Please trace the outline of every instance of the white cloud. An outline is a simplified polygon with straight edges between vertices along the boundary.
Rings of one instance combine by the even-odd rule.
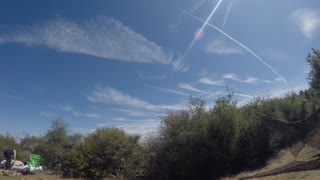
[[[85,135],[87,135],[94,132],[95,130],[96,129],[82,128],[73,128],[70,130],[74,133],[79,133]]]
[[[232,73],[227,73],[229,74],[224,74],[222,77],[226,79],[230,79],[233,80],[238,81],[238,78],[236,74]]]
[[[254,98],[252,95],[243,94],[239,93],[234,93],[234,95],[242,97],[251,99]]]
[[[122,129],[126,132],[130,134],[137,134],[143,136],[144,136],[150,133],[155,132],[157,131],[161,121],[160,120],[152,119],[146,119],[138,120],[140,119],[132,120],[126,120],[126,118],[120,118],[122,117],[118,118],[124,120],[122,121],[114,122],[112,123],[108,122],[96,125],[98,126],[96,127],[112,127],[110,126],[116,127]]]
[[[202,78],[198,81],[201,83],[211,85],[215,85],[220,86],[224,85],[224,81],[222,80],[212,80],[208,78]]]
[[[243,50],[237,47],[227,45],[224,41],[220,40],[215,40],[209,44],[205,47],[205,52],[213,54],[223,55],[234,54],[242,54],[243,52]]]
[[[94,102],[107,103],[111,103],[139,108],[143,108],[149,110],[155,111],[170,110],[180,110],[185,108],[186,107],[181,104],[171,105],[155,105],[148,102],[140,99],[123,93],[115,89],[110,87],[96,86],[96,88],[92,91],[91,92],[89,96],[87,97],[89,101]]]
[[[73,110],[73,107],[70,105],[65,105],[61,107],[62,110],[68,112],[69,112]]]
[[[260,79],[255,77],[249,76],[245,79],[240,79],[237,74],[231,73],[227,73],[229,74],[224,74],[222,77],[226,79],[230,79],[235,81],[238,82],[251,84],[268,83],[272,83],[272,81],[268,80]],[[283,81],[279,78],[277,78],[276,81],[281,81],[279,82]]]
[[[173,67],[173,68],[175,71],[179,71],[183,72],[188,71],[189,67],[188,67],[183,64],[181,59],[179,58],[171,63]]]
[[[177,85],[181,88],[196,92],[207,94],[208,93],[201,90],[191,86],[192,85],[190,85],[186,83],[180,83]]]
[[[304,36],[310,39],[314,36],[314,33],[318,32],[318,29],[320,29],[320,13],[314,10],[305,8],[301,8],[293,12],[291,16],[292,19],[299,27]]]
[[[291,92],[295,92],[297,93],[301,90],[305,90],[309,88],[308,85],[309,84],[304,83],[306,84],[302,84],[290,87],[276,89],[268,92],[269,95],[270,93],[270,97],[273,98],[280,98]]]
[[[189,12],[193,12],[197,10],[201,7],[206,3],[209,1],[207,0],[199,0],[201,1],[197,0],[194,0],[192,4],[193,6],[192,10]]]
[[[199,74],[200,76],[204,76],[208,75],[209,72],[205,69],[202,69]]]
[[[254,77],[248,76],[247,79],[241,81],[245,83],[256,84],[260,82],[268,83],[272,83],[271,82],[270,80],[266,80],[260,79]],[[279,79],[281,80],[280,77]]]
[[[101,116],[99,114],[95,113],[82,113],[74,111],[73,110],[73,114],[76,116],[84,117],[91,118],[101,118]]]
[[[144,112],[138,111],[129,110],[125,109],[118,109],[114,108],[113,110],[126,113],[131,116],[141,117],[146,116],[148,115]]]
[[[171,89],[164,88],[152,86],[147,86],[164,92],[168,92],[174,94],[185,96],[189,96],[191,95],[180,91],[179,91]]]
[[[120,117],[116,117],[118,118],[112,118],[113,121],[128,121],[128,119],[126,118]]]
[[[122,104],[140,108],[144,108],[150,110],[154,110],[155,108],[154,106],[146,101],[138,99],[139,98],[132,97],[117,90],[113,88],[109,87],[96,86],[95,90],[91,92],[92,93],[88,96],[88,100],[92,102],[112,103],[118,104]]]
[[[70,105],[65,105],[61,108],[63,111],[70,112],[75,116],[90,118],[101,118],[101,116],[99,114],[95,113],[82,113],[74,110],[74,108]]]
[[[41,115],[51,118],[54,118],[56,116],[52,113],[51,113],[43,111],[44,112],[40,112]]]
[[[280,88],[265,92],[266,93],[261,93],[254,95],[234,94],[243,97],[244,97],[244,99],[240,99],[242,100],[238,101],[238,105],[240,106],[244,105],[248,103],[255,97],[259,97],[259,96],[263,97],[267,95],[267,97],[272,98],[281,98],[285,96],[287,94],[291,92],[293,92],[297,93],[301,90],[305,90],[308,89],[308,85],[306,84],[302,84],[293,86],[290,87]]]
[[[128,62],[156,63],[167,64],[171,64],[175,70],[186,70],[182,64],[175,61],[172,53],[167,52],[160,46],[131,29],[119,21],[112,18],[102,16],[80,23],[74,22],[64,18],[57,18],[42,24],[30,26],[20,26],[8,27],[9,31],[0,33],[0,43],[11,43],[9,42],[22,43],[28,45],[43,45],[60,51],[85,54],[103,58],[118,60]]]
[[[219,95],[221,95],[225,92],[221,91],[217,91],[219,92],[208,93],[210,94],[204,98],[207,99],[211,99],[218,96]]]

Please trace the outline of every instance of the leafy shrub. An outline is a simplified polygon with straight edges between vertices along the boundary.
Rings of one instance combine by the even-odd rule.
[[[81,176],[86,178],[90,178],[97,179],[103,178],[109,175],[133,177],[138,173],[139,167],[139,154],[141,147],[139,144],[139,137],[126,134],[124,131],[117,128],[99,128],[94,132],[86,137],[84,139],[83,143],[76,145],[74,149],[70,152],[70,164],[73,164],[72,168]]]

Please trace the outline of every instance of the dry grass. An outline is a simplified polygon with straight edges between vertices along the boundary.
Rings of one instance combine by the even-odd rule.
[[[285,150],[283,150],[275,156],[275,157],[268,161],[266,166],[260,169],[254,171],[248,172],[243,172],[235,176],[231,177],[222,178],[222,179],[227,180],[241,179],[246,177],[250,177],[264,173],[269,172],[293,163],[298,162],[308,162],[319,159],[320,158],[316,155],[319,155],[320,151],[319,150],[307,145],[306,144],[301,150],[301,148],[301,144],[298,144],[294,146]],[[263,179],[268,180],[279,179],[319,179],[320,175],[320,170],[310,170],[312,171],[307,171],[293,172],[276,175],[257,178],[251,178],[254,179]],[[300,152],[295,157],[294,153],[296,148],[300,148]]]

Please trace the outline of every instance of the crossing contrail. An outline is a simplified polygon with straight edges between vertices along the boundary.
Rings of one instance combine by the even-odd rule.
[[[230,11],[232,7],[232,2],[230,2],[228,8],[226,12],[226,14],[224,18],[224,19],[221,29],[223,30],[227,21],[227,20],[229,16]]]
[[[212,28],[221,33],[228,38],[246,50],[251,54],[254,56],[261,62],[271,70],[272,70],[273,73],[279,77],[284,84],[287,84],[287,82],[285,78],[276,71],[273,67],[268,64],[261,58],[259,56],[246,46],[229,35],[222,30],[215,26],[207,22],[196,16],[185,10],[184,10],[188,15],[202,22]]]
[[[219,0],[218,2],[210,14],[206,20],[207,21],[203,21],[203,24],[199,31],[199,33],[203,32],[203,31],[205,27],[208,23],[217,9],[220,5],[222,1],[223,0]],[[190,44],[185,52],[181,58],[180,61],[182,61],[189,52],[192,47],[196,41],[197,39],[196,35],[193,40]]]

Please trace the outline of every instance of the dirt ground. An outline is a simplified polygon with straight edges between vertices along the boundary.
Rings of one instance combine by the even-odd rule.
[[[61,173],[56,175],[55,172],[49,171],[44,171],[41,173],[40,173],[33,175],[23,175],[19,174],[22,176],[13,176],[14,174],[13,172],[8,175],[10,176],[3,175],[3,171],[4,170],[0,169],[0,180],[62,180],[60,179],[69,180],[79,180],[81,179],[67,178],[61,178]],[[116,179],[108,178],[103,179],[106,180],[114,180]]]
[[[61,176],[60,175],[56,175],[53,173],[49,171],[46,171],[38,174],[32,175],[24,175],[18,174],[11,172],[10,172],[8,177],[5,172],[3,174],[4,170],[0,170],[0,179],[3,180],[52,180],[63,179],[59,177]],[[72,180],[74,179],[69,179]]]
[[[260,179],[265,180],[287,180],[292,179],[296,180],[300,179],[313,180],[319,179],[320,175],[320,157],[319,159],[320,150],[307,145],[305,145],[302,149],[297,156],[293,156],[291,149],[284,150],[278,154],[275,158],[270,160],[265,167],[254,171],[241,173],[235,176],[231,177],[221,178],[224,180],[249,179],[252,180]]]

